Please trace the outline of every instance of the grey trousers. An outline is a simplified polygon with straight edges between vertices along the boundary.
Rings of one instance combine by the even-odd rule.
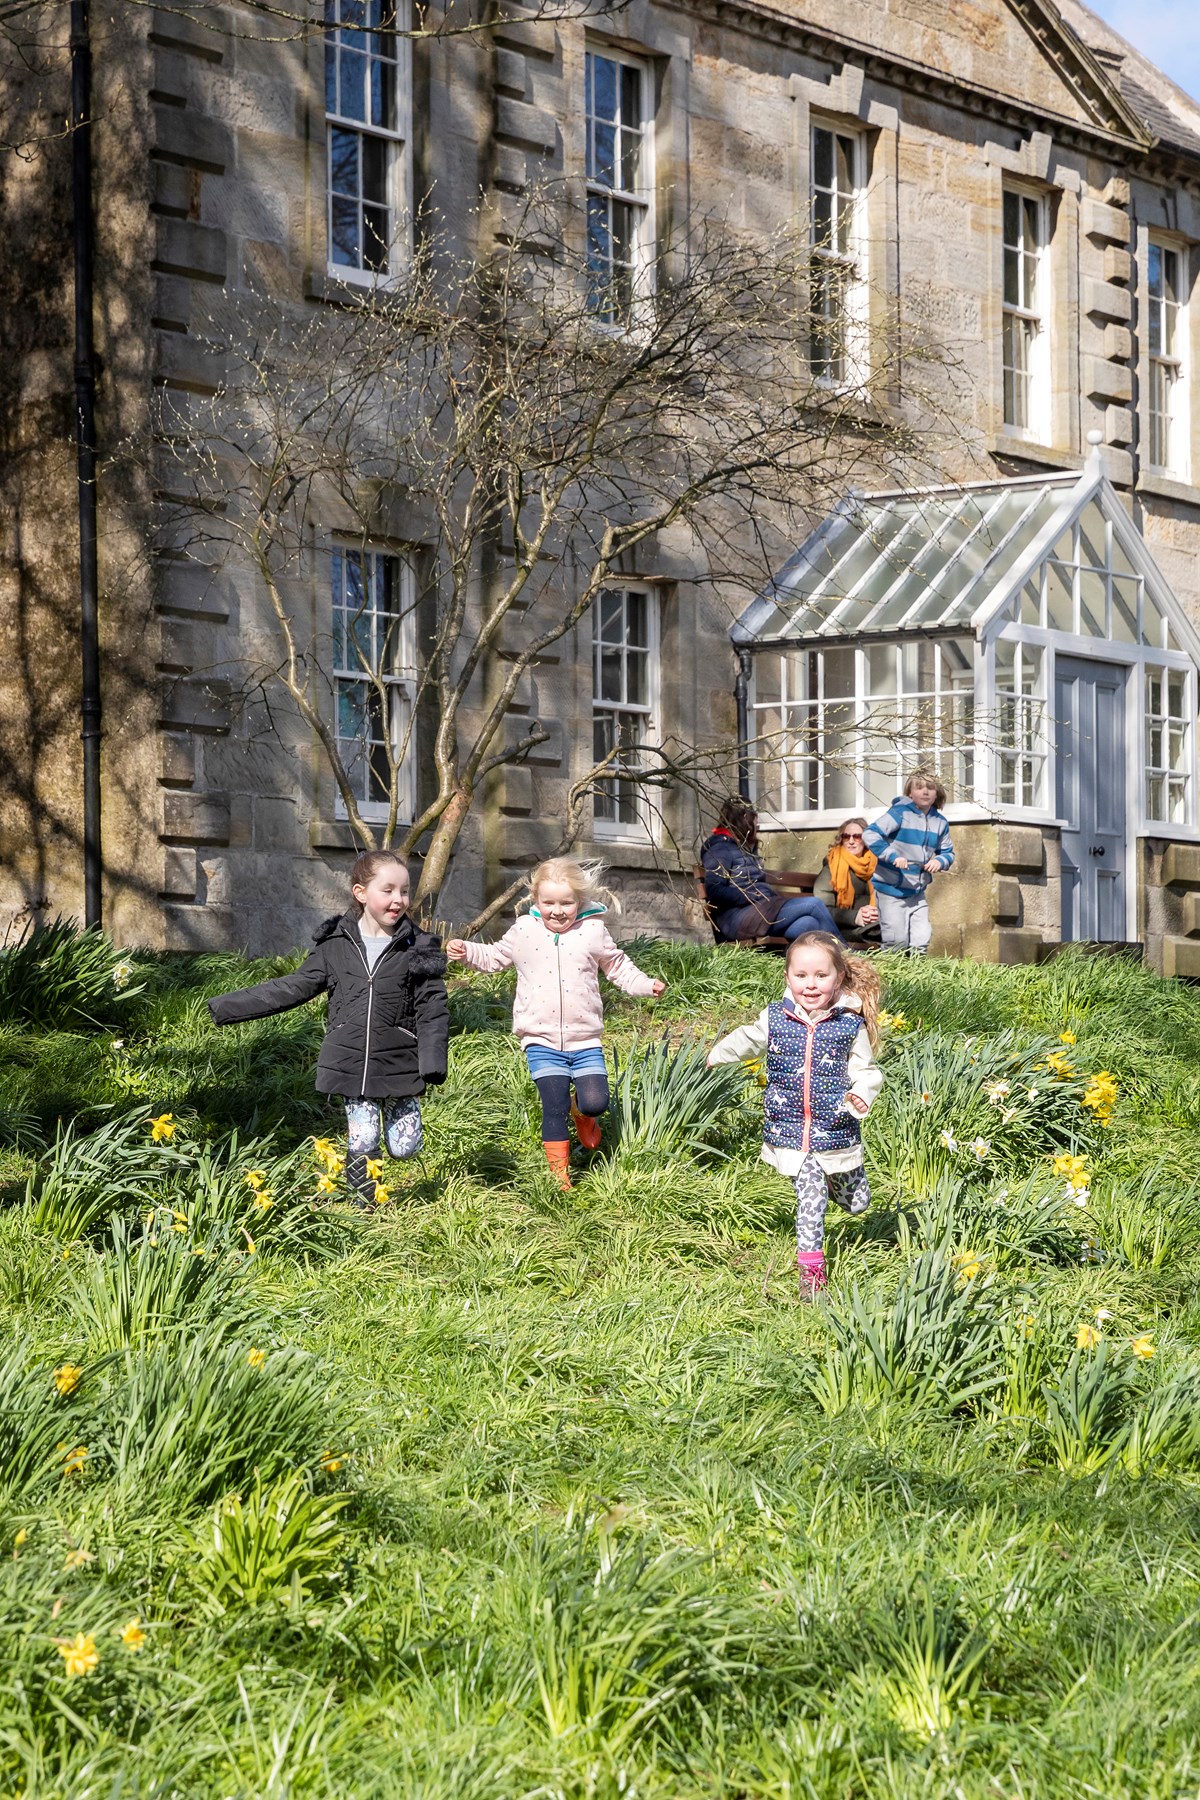
[[[899,897],[881,892],[876,888],[876,900],[879,911],[882,944],[884,948],[903,948],[914,954],[926,954],[932,931],[927,901],[924,894]]]
[[[792,1179],[797,1199],[796,1227],[798,1252],[803,1253],[821,1252],[824,1244],[825,1216],[830,1199],[851,1215],[866,1212],[871,1198],[864,1167],[827,1174],[813,1156],[807,1155]]]

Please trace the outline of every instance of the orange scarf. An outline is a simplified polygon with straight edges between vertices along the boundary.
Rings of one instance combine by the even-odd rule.
[[[875,905],[876,901],[871,881],[877,862],[876,856],[868,851],[853,855],[841,844],[835,844],[828,850],[827,862],[838,907],[848,909],[854,905],[855,901],[852,873],[868,883],[868,904]]]

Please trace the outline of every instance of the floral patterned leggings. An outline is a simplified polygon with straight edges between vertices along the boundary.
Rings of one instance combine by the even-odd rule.
[[[406,1159],[419,1153],[423,1144],[423,1130],[419,1102],[415,1097],[380,1101],[367,1098],[345,1100],[348,1132],[348,1151],[351,1156],[376,1157],[385,1135],[389,1153],[395,1159]]]
[[[847,1213],[855,1215],[865,1212],[869,1206],[870,1194],[864,1167],[827,1173],[812,1155],[805,1157],[793,1179],[797,1202],[796,1227],[798,1252],[815,1253],[823,1250],[826,1212],[830,1198]]]

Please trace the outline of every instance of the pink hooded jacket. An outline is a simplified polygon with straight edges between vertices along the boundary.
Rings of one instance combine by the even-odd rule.
[[[521,1042],[565,1052],[600,1045],[604,1011],[597,971],[629,995],[648,996],[653,992],[652,978],[641,972],[613,940],[602,921],[603,907],[583,913],[565,933],[553,933],[533,914],[522,915],[496,944],[465,943],[467,965],[482,972],[495,972],[514,965],[518,976],[513,1015],[513,1030]]]

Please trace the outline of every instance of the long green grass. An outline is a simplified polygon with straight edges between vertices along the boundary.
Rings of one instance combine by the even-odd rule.
[[[311,1138],[343,1139],[337,1110],[312,1091],[321,1009],[214,1032],[203,998],[289,967],[287,961],[142,956],[58,934],[13,970],[40,998],[0,1027],[0,1793],[50,1800],[383,1795],[430,1800],[857,1800],[857,1796],[981,1800],[1178,1800],[1200,1793],[1200,1700],[1192,1648],[1200,1618],[1200,1007],[1193,993],[1120,961],[1067,955],[1038,970],[884,959],[888,1086],[866,1129],[872,1210],[831,1222],[828,1299],[809,1307],[796,1294],[789,1185],[759,1160],[760,1088],[726,1069],[703,1075],[703,1047],[782,991],[779,962],[744,951],[642,942],[637,959],[670,986],[657,1007],[609,994],[615,1101],[601,1152],[577,1155],[569,1194],[545,1171],[535,1094],[507,1025],[512,976],[454,978],[451,1080],[427,1101],[423,1157],[383,1172],[390,1200],[369,1220],[350,1211]]]

